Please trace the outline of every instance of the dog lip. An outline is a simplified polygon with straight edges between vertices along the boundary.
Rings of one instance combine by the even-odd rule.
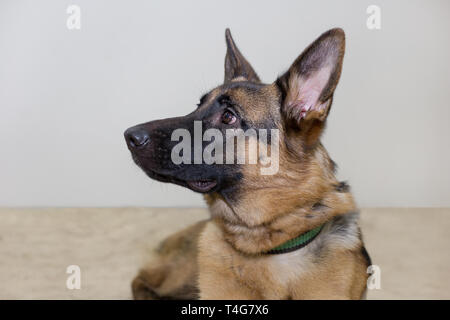
[[[185,187],[187,187],[194,191],[202,193],[206,193],[212,190],[218,184],[216,180],[210,179],[188,180],[181,179],[169,173],[158,172],[152,168],[142,165],[142,159],[147,157],[137,155],[136,153],[132,152],[132,157],[135,163],[151,178],[158,181],[163,182],[176,184]]]
[[[214,188],[217,184],[217,182],[213,180],[195,180],[191,181],[188,181],[186,182],[188,185],[192,190],[200,192],[205,193],[209,191]]]
[[[195,192],[206,193],[210,191],[217,186],[217,182],[214,180],[205,179],[199,180],[192,180],[188,181],[184,180],[171,176],[159,173],[153,170],[143,170],[153,179],[163,182],[167,182],[176,184],[181,186],[188,187]]]

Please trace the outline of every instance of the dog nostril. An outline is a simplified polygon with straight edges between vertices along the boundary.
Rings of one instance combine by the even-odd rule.
[[[137,129],[132,130],[127,130],[125,134],[127,140],[130,146],[135,147],[141,147],[147,144],[150,140],[149,135],[145,130],[139,129]]]

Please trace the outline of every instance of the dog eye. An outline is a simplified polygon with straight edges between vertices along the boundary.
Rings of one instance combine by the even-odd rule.
[[[227,110],[226,109],[222,115],[222,123],[229,125],[230,125],[236,122],[236,117],[231,111]]]

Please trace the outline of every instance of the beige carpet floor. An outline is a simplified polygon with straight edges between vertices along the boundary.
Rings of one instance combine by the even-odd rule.
[[[208,216],[205,209],[104,208],[62,209],[5,209],[0,209],[0,299],[131,299],[130,283],[138,269],[148,258],[150,250],[164,237],[177,230]],[[367,247],[373,261],[381,269],[381,288],[368,291],[368,299],[450,299],[450,209],[397,209],[363,209],[361,215],[361,223]],[[67,277],[66,268],[70,265],[78,265],[81,270],[81,290],[69,290],[66,286]]]

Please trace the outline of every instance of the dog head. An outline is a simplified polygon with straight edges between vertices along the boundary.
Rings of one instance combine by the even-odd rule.
[[[320,145],[319,139],[332,103],[333,94],[341,73],[345,42],[344,32],[340,29],[333,29],[324,33],[306,49],[283,75],[270,84],[262,83],[253,68],[240,52],[227,28],[226,33],[227,51],[225,61],[225,72],[224,83],[202,96],[197,108],[191,113],[185,116],[148,122],[129,128],[125,133],[126,142],[134,160],[150,178],[180,185],[205,194],[211,199],[217,196],[231,202],[244,201],[245,195],[257,190],[276,193],[290,185],[299,183],[307,178],[308,164]],[[238,147],[238,136],[227,135],[230,131],[244,133],[243,146]],[[257,142],[257,153],[252,162],[249,155],[253,149],[252,142]],[[275,169],[266,174],[261,170],[270,168]],[[259,201],[253,197],[249,201]]]

